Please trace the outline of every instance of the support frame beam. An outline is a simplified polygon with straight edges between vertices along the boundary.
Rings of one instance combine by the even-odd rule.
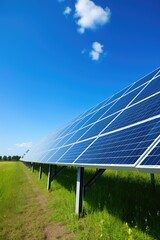
[[[99,177],[104,173],[106,169],[96,169],[96,173],[92,176],[84,186],[84,197],[86,192],[91,186],[92,186],[98,177]]]

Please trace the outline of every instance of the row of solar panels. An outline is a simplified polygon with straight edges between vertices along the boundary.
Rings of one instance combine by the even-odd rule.
[[[158,139],[160,135],[160,69],[158,69],[153,72],[99,104],[79,116],[63,128],[55,133],[49,135],[26,154],[22,159],[23,161],[70,165],[81,165],[95,167],[111,167],[134,168],[139,162],[143,169],[147,166],[153,169],[158,169],[159,163],[158,161],[155,162],[155,154],[157,161],[160,155]],[[142,157],[144,158],[142,162]]]

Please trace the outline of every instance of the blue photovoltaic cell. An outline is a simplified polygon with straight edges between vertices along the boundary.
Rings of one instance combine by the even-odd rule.
[[[152,95],[153,94],[158,93],[156,92],[160,91],[160,77],[157,77],[157,78],[151,81],[139,95],[133,102],[134,103],[142,100],[143,99],[144,99]]]
[[[71,121],[63,127],[58,130],[58,131],[50,133],[47,137],[47,138],[50,137],[50,139],[54,136],[56,138],[60,136],[68,127],[69,129],[69,126],[74,122],[72,121]]]
[[[74,142],[75,142],[88,130],[90,126],[85,126],[87,127],[78,128],[77,130],[73,131],[72,131],[68,134],[64,136],[62,136],[59,140],[58,138],[57,143],[53,144],[52,148],[53,147],[59,147],[67,143],[68,144]]]
[[[88,119],[90,119],[93,114],[90,114],[88,115],[82,119],[81,119],[77,125],[75,125],[75,127],[71,129],[71,133],[73,131],[75,131],[82,127]]]
[[[93,140],[86,140],[88,141],[78,143],[73,145],[69,150],[70,151],[66,152],[62,158],[57,161],[60,163],[73,163],[76,158],[88,147]]]
[[[142,161],[140,165],[160,165],[159,160],[160,162],[160,147],[159,149],[160,144],[160,143],[159,143],[146,158]],[[158,135],[159,137],[160,133],[160,119],[155,125],[150,132],[152,134],[156,136]],[[156,140],[156,137],[155,138]]]
[[[107,135],[101,137],[96,140],[79,158],[75,163],[92,164],[134,164],[142,154],[148,147],[152,142],[158,134],[158,133],[154,134],[150,133],[150,131],[159,120],[152,120],[152,121],[137,125],[128,129],[126,129]]]
[[[46,152],[45,151],[45,155],[44,153],[42,157],[41,155],[41,158],[38,160],[44,163],[45,162],[53,155],[57,152],[57,149],[54,149]]]
[[[91,108],[83,114],[82,113],[81,118],[87,116],[87,115],[92,113],[93,112],[94,112],[98,110],[109,101],[110,97],[108,98],[104,101],[98,104]]]
[[[112,104],[109,104],[102,108],[100,110],[93,114],[93,116],[84,124],[87,125],[91,124],[95,122],[105,114],[105,115],[109,115],[107,113],[110,108],[111,108],[114,103],[110,103]]]
[[[55,163],[67,150],[71,147],[69,146],[65,146],[59,149],[57,149],[57,150],[53,155],[52,157],[52,155],[49,157],[47,157],[49,158],[44,161],[46,162],[50,162]]]
[[[159,67],[158,69],[157,69],[151,73],[147,75],[138,81],[136,82],[135,83],[131,88],[130,90],[134,89],[145,83],[150,80],[157,74],[160,69]]]
[[[160,142],[152,151],[145,159],[140,165],[142,166],[146,165],[147,166],[160,166]]]
[[[67,134],[73,126],[73,124],[76,124],[74,123],[78,120],[74,121],[67,125],[56,138],[56,139],[61,137],[62,136]]]
[[[137,89],[124,96],[121,98],[116,102],[115,103],[106,113],[103,117],[105,117],[118,111],[126,107],[131,101],[142,89],[141,87]]]
[[[127,93],[128,89],[130,92],[130,88],[129,90],[130,86],[128,86],[128,87],[124,89],[116,94],[115,94],[111,97],[107,103],[107,104],[117,99],[123,95],[125,93]]]
[[[78,120],[74,122],[70,125],[68,125],[70,126],[66,128],[60,136],[60,137],[64,136],[69,133],[70,133],[71,130],[77,125],[80,120]]]
[[[67,139],[69,140],[64,143],[66,144],[70,144],[76,142],[87,130],[91,127],[89,126],[86,127],[81,129],[74,133],[70,139]]]
[[[111,116],[99,121],[90,127],[90,129],[79,139],[82,140],[98,135],[111,121],[115,118],[117,114],[115,114]]]
[[[46,150],[52,149],[58,147],[62,146],[74,133],[72,133],[67,135],[66,135],[56,139],[56,140],[53,141],[48,144],[48,147],[46,147]]]
[[[92,109],[92,112],[98,110],[104,105],[107,100],[108,103],[108,99],[104,101],[99,104]]]
[[[119,99],[114,102],[111,103],[102,108],[89,119],[85,124],[86,125],[90,124],[96,121],[100,118],[104,118],[124,108],[125,108],[128,103],[140,92],[143,87],[141,87],[131,92],[126,95],[125,95]]]
[[[132,124],[146,119],[157,115],[160,114],[160,94],[158,94],[142,102],[132,106],[121,113],[117,119],[108,127],[103,131],[103,133],[107,132],[112,131],[119,128]]]
[[[86,116],[93,111],[94,111],[95,106],[86,111],[82,114],[80,115],[79,119],[85,117]]]
[[[84,119],[82,118],[78,119],[75,120],[77,121],[73,121],[62,133],[59,137],[63,137],[68,134],[74,131],[71,130],[73,129]]]
[[[87,111],[83,114],[79,115],[80,116],[74,119],[76,120],[74,120],[69,124],[68,124],[66,128],[65,128],[60,136],[61,137],[62,137],[74,131],[75,127],[77,128],[78,124],[79,124],[81,123],[84,118],[85,120],[85,116],[87,119],[87,115],[90,114],[90,113],[93,108],[91,108],[91,109]]]

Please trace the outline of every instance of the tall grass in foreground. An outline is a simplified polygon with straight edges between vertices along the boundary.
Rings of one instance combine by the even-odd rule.
[[[47,168],[44,168],[44,172],[41,181],[38,180],[38,170],[32,174],[30,169],[26,168],[22,163],[0,163],[0,240],[18,240],[22,239],[29,240],[40,240],[45,239],[43,233],[44,225],[54,222],[62,224],[66,226],[67,230],[73,233],[72,239],[95,240],[101,239],[106,240],[147,240],[160,239],[160,177],[156,175],[157,188],[156,192],[152,192],[149,174],[125,171],[111,171],[107,170],[86,193],[84,201],[84,215],[79,221],[75,215],[75,196],[76,174],[76,169],[72,168],[66,168],[57,179],[52,182],[52,189],[48,193],[46,189],[47,179]],[[32,190],[27,178],[28,174],[34,183],[32,187],[36,187],[41,195],[47,197],[48,205],[47,216],[43,216],[36,202],[37,196]],[[91,177],[95,170],[91,169],[85,169],[85,181]]]
[[[21,184],[23,184],[23,177],[21,171],[20,172],[18,168],[16,168],[17,163],[11,163],[4,162],[0,163],[0,239],[8,239],[7,236],[9,231],[12,231],[10,227],[11,225],[15,223],[15,218],[18,213],[22,211],[22,207],[24,204],[25,200],[23,194],[21,190]],[[14,232],[12,236],[14,239]]]
[[[57,179],[52,182],[52,189],[48,194],[48,206],[50,210],[52,220],[59,221],[64,224],[67,224],[67,228],[75,234],[75,239],[83,239],[87,240],[94,239],[115,240],[120,239],[124,240],[139,239],[145,240],[160,239],[160,177],[156,174],[156,180],[157,188],[156,192],[152,192],[150,181],[150,175],[145,173],[122,171],[113,171],[107,170],[86,193],[84,204],[84,217],[78,220],[75,214],[75,193],[76,173],[76,169],[72,168],[66,168]],[[95,170],[91,169],[85,169],[85,181],[91,177]],[[40,184],[42,188],[46,188],[46,182],[47,178],[45,174],[43,176],[43,180]],[[38,172],[33,175],[37,178]]]
[[[43,226],[44,219],[39,212],[39,207],[35,200],[34,192],[32,190],[29,183],[28,184],[25,172],[27,170],[21,163],[17,162],[1,162],[0,165],[0,240],[40,240],[44,239]]]

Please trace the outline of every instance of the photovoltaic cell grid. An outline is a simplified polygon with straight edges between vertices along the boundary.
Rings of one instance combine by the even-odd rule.
[[[154,140],[159,133],[159,128],[154,126],[159,126],[160,104],[160,68],[159,68],[115,95],[111,96],[111,97],[80,115],[58,131],[49,135],[27,153],[22,160],[32,162],[50,163],[76,165],[113,165],[123,165],[133,166]],[[153,133],[152,129],[158,130]]]
[[[157,142],[156,139],[154,140],[156,141],[155,146],[153,149],[151,149],[147,155],[137,166],[137,168],[145,168],[143,167],[148,168],[155,169],[160,168],[160,133],[157,138]],[[156,129],[154,131],[158,133],[160,132],[160,120],[159,123],[157,123]]]
[[[160,119],[154,119],[156,120],[149,121],[142,124],[136,125],[132,127],[115,132],[114,133],[99,137],[97,141],[76,161],[76,163],[97,164],[134,164],[137,160],[153,141],[160,133],[160,129],[157,127],[156,131],[152,132],[152,130],[156,124]]]
[[[160,142],[153,150],[145,159],[140,165],[143,166],[154,166],[152,167],[156,166],[160,166]]]

